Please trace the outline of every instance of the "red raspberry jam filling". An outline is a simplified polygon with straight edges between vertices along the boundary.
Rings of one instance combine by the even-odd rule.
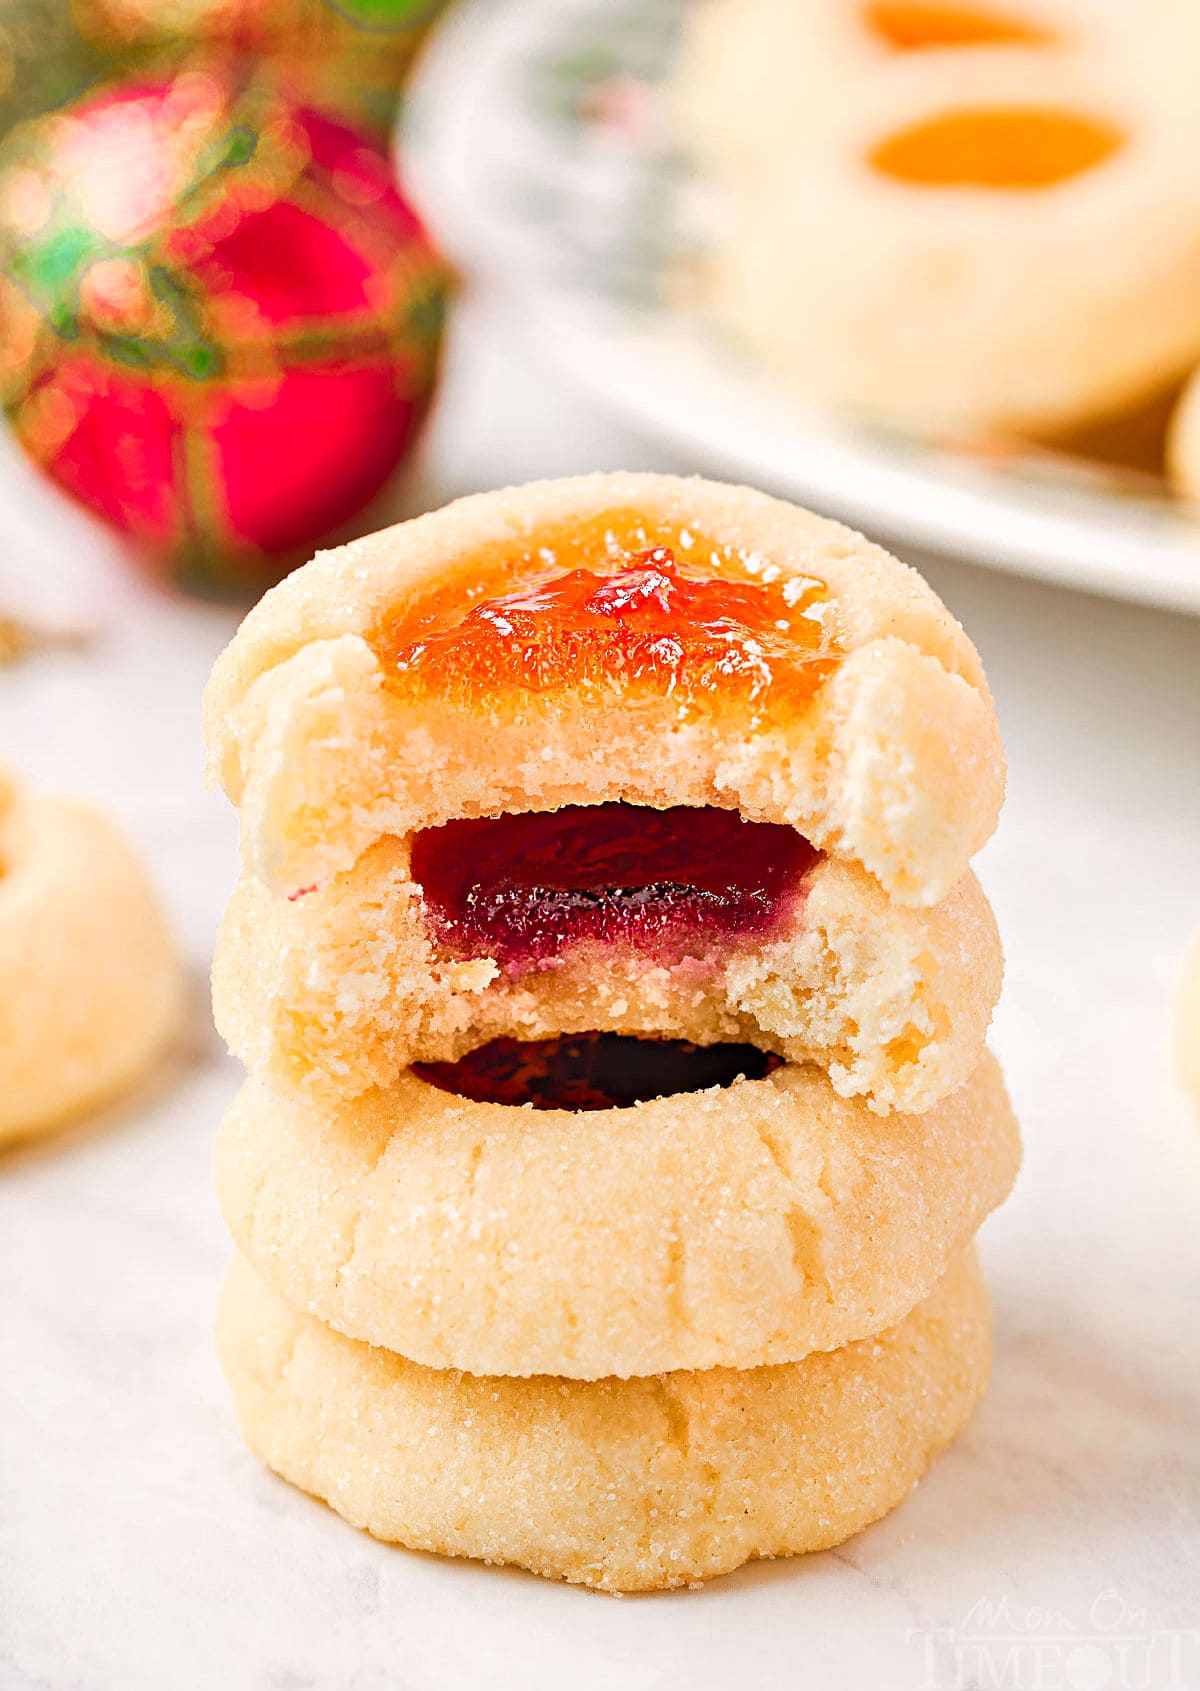
[[[780,1066],[782,1060],[749,1044],[729,1043],[702,1047],[683,1040],[644,1038],[596,1032],[528,1042],[496,1038],[455,1062],[414,1064],[412,1072],[438,1088],[475,1101],[579,1111],[621,1108],[659,1097],[730,1084],[738,1078],[761,1079]]]
[[[766,558],[711,542],[690,530],[649,523],[628,512],[613,512],[562,531],[541,533],[537,545],[512,542],[460,561],[451,580],[386,621],[372,639],[391,685],[493,711],[516,708],[528,697],[569,692],[599,704],[646,694],[670,698],[682,716],[732,703],[750,709],[756,721],[770,714],[793,714],[810,699],[835,668],[840,656],[826,584],[813,576],[786,576]]]
[[[737,812],[709,807],[676,807],[664,810],[612,803],[454,822],[420,833],[414,842],[411,873],[422,888],[434,939],[446,950],[463,957],[491,956],[509,970],[545,965],[572,944],[584,941],[633,943],[663,961],[676,960],[706,941],[767,933],[795,911],[820,853],[802,836],[788,826],[744,821]]]

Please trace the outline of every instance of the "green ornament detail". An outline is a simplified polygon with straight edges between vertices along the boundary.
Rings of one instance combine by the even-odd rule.
[[[60,201],[57,220],[46,233],[14,249],[9,256],[9,271],[53,334],[63,341],[77,341],[87,333],[100,351],[129,368],[171,370],[194,382],[214,379],[223,373],[225,364],[221,351],[205,332],[203,309],[170,267],[156,260],[156,238],[140,246],[128,246],[108,240],[86,224],[74,220],[75,207]],[[115,258],[142,269],[151,292],[168,314],[170,328],[164,333],[133,335],[101,329],[86,321],[81,302],[82,288],[91,266]],[[199,155],[192,178],[176,199],[175,221],[185,223],[220,174],[248,166],[258,153],[259,137],[248,124],[234,124]]]
[[[355,26],[368,31],[391,31],[416,28],[430,20],[445,5],[445,0],[325,0],[325,4]]]
[[[169,368],[191,380],[200,381],[215,379],[223,373],[225,362],[220,349],[204,334],[200,309],[190,294],[167,269],[161,266],[152,266],[147,275],[153,295],[170,313],[174,328],[169,336],[144,337],[101,332],[97,337],[98,344],[117,361],[134,368],[163,370]]]

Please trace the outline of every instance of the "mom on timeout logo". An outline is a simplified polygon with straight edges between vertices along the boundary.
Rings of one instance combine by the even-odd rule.
[[[980,1597],[957,1626],[908,1628],[905,1639],[920,1655],[919,1691],[1200,1691],[1200,1629],[1158,1628],[1148,1622],[1146,1610],[1132,1607],[1115,1589],[1100,1592],[1082,1615],[1036,1607],[1020,1610],[1006,1598]]]

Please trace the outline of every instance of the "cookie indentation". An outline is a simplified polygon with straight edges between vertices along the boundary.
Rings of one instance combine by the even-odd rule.
[[[416,1064],[413,1072],[436,1087],[476,1101],[556,1110],[588,1111],[624,1108],[653,1099],[730,1084],[740,1078],[760,1080],[781,1066],[781,1059],[744,1042],[700,1046],[684,1040],[643,1038],[607,1033],[590,1033],[525,1042],[502,1037],[479,1047],[456,1062]]]
[[[900,52],[922,51],[930,49],[1006,45],[1047,46],[1059,39],[1047,27],[1011,13],[974,6],[953,4],[953,0],[868,0],[861,11],[866,28],[886,45]]]
[[[601,704],[644,696],[670,698],[682,719],[731,706],[750,709],[756,717],[792,714],[810,701],[838,664],[841,653],[826,582],[806,575],[784,575],[771,560],[669,525],[645,522],[634,513],[615,511],[568,528],[547,531],[525,545],[496,546],[465,558],[444,588],[396,611],[372,636],[390,685],[406,692],[511,713],[535,697],[568,693]]]
[[[884,138],[868,154],[873,170],[896,181],[918,187],[980,188],[998,190],[1033,190],[1053,187],[1099,166],[1118,153],[1126,137],[1109,121],[1089,114],[1037,107],[947,110]]]

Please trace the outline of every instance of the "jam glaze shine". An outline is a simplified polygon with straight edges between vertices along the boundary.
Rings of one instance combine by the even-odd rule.
[[[767,937],[799,909],[819,853],[802,835],[785,825],[745,822],[737,812],[710,807],[651,808],[614,803],[452,822],[416,835],[410,873],[422,886],[430,935],[443,952],[462,957],[492,956],[510,976],[553,965],[567,947],[585,942],[633,945],[656,962],[673,964],[717,941],[731,942],[750,936]]]
[[[841,659],[834,604],[823,580],[785,574],[767,558],[718,543],[689,528],[651,521],[631,511],[613,511],[539,532],[535,542],[498,541],[460,559],[451,578],[383,620],[369,637],[390,687],[405,694],[449,700],[492,716],[517,713],[530,698],[560,695],[606,705],[649,697],[670,699],[680,720],[734,705],[755,724],[793,716],[807,705]]]

